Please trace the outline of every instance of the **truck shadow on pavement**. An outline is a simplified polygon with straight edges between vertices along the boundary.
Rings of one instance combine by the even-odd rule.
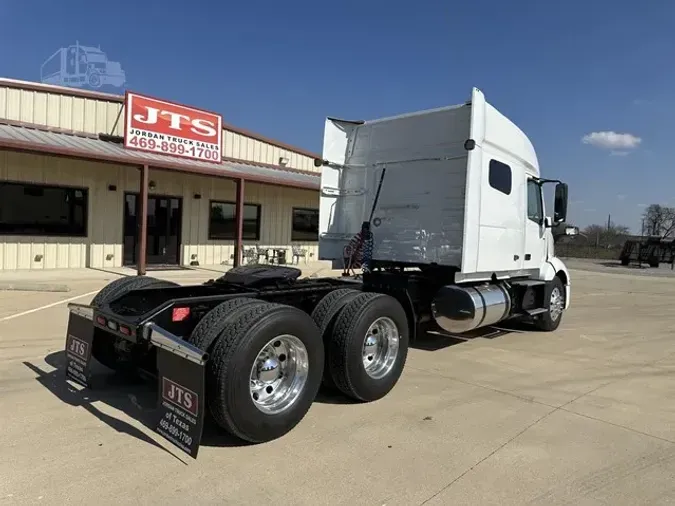
[[[185,464],[186,462],[166,448],[174,448],[170,443],[159,444],[165,440],[154,431],[157,402],[157,389],[153,382],[139,376],[133,377],[114,373],[92,360],[91,368],[91,388],[86,389],[73,385],[65,379],[66,356],[64,351],[58,351],[45,356],[45,362],[56,370],[47,372],[32,363],[24,361],[24,365],[36,374],[36,380],[60,400],[73,407],[81,407],[101,421],[120,433],[126,434],[163,450]],[[201,446],[231,447],[244,446],[248,444],[224,432],[216,426],[207,410],[201,442]],[[136,426],[115,416],[109,414],[98,408],[94,403],[100,403],[122,412],[151,431],[152,437]]]
[[[518,322],[504,322],[498,326],[492,326],[484,327],[467,332],[463,334],[453,334],[442,331],[430,329],[419,333],[417,339],[410,343],[410,348],[423,351],[435,351],[469,342],[475,339],[494,339],[514,333],[531,332],[533,329],[525,324]]]
[[[54,369],[48,372],[25,360],[24,365],[35,373],[37,381],[61,401],[73,407],[81,407],[101,421],[118,432],[134,437],[167,452],[182,462],[185,462],[167,449],[173,447],[168,441],[165,446],[159,442],[165,443],[164,439],[155,431],[157,400],[157,389],[154,381],[138,376],[132,377],[112,372],[92,359],[91,366],[91,388],[87,389],[72,384],[65,379],[66,356],[64,350],[48,354],[43,360]],[[207,409],[200,446],[223,447],[243,447],[251,445],[227,433],[216,425]],[[353,404],[351,400],[339,393],[322,388],[314,402],[330,404]],[[152,432],[152,437],[135,425],[107,413],[96,407],[96,402],[120,411]]]
[[[131,376],[114,373],[93,360],[91,364],[91,387],[87,389],[72,384],[65,379],[66,356],[64,350],[48,354],[43,360],[55,370],[46,371],[27,361],[22,362],[25,366],[35,373],[37,381],[61,401],[73,407],[80,407],[116,431],[143,441],[168,453],[181,462],[186,463],[166,447],[174,448],[167,441],[165,446],[157,441],[166,442],[155,430],[157,401],[157,388],[153,381],[139,376]],[[417,339],[410,344],[411,349],[426,351],[434,351],[464,343],[477,338],[491,339],[515,332],[522,332],[532,330],[515,323],[501,327],[489,327],[458,336],[433,332],[421,332]],[[250,444],[226,433],[216,425],[207,409],[201,442],[201,446],[225,447],[249,446]],[[328,404],[353,404],[354,402],[337,391],[322,387],[314,402]],[[119,411],[143,425],[152,435],[130,423],[105,412],[93,404],[99,403]]]

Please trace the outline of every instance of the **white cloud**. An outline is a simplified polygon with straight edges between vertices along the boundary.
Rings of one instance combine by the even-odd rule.
[[[622,194],[618,194],[620,195],[617,195],[617,199],[622,200],[623,200],[627,197],[626,196]]]
[[[642,139],[629,133],[617,133],[613,131],[601,131],[599,132],[593,132],[584,136],[582,139],[582,143],[591,145],[603,149],[614,150],[628,150],[637,148],[642,141]]]
[[[646,208],[647,206],[647,204],[637,204],[637,207]]]

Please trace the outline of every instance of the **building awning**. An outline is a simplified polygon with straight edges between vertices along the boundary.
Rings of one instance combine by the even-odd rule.
[[[177,158],[154,153],[127,150],[121,144],[105,141],[94,137],[50,131],[50,130],[10,124],[0,124],[0,148],[37,153],[63,156],[135,166],[147,165],[151,168],[233,179],[243,179],[247,181],[280,186],[309,189],[320,189],[320,175],[294,169],[278,168],[259,164],[225,160],[220,164]]]

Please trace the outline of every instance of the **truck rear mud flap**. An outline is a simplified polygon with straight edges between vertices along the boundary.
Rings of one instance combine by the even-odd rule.
[[[208,359],[208,354],[152,323],[148,323],[141,328],[142,336],[156,347],[158,392],[157,406],[154,421],[154,430],[168,441],[193,458],[197,457],[203,429],[205,412],[205,366]],[[70,311],[65,345],[66,359],[66,379],[91,389],[91,365],[94,334],[94,307],[78,304],[68,304]]]

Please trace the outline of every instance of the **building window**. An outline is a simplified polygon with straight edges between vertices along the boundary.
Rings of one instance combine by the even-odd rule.
[[[318,241],[319,227],[319,211],[315,209],[293,208],[292,213],[292,224],[291,241],[303,241],[305,242]]]
[[[491,187],[507,195],[510,195],[512,187],[512,175],[510,166],[496,160],[490,160],[489,167],[489,183]]]
[[[235,219],[236,207],[236,203],[232,202],[227,202],[211,201],[210,205],[209,228],[209,239],[216,240],[235,240],[235,230],[236,224]],[[261,206],[257,204],[244,204],[243,229],[243,240],[256,241],[260,240],[260,224]]]
[[[540,185],[536,181],[529,179],[527,185],[528,213],[529,219],[539,224],[543,223],[543,205]]]
[[[75,188],[36,184],[8,182],[0,182],[0,235],[87,237],[88,190],[84,188]]]

